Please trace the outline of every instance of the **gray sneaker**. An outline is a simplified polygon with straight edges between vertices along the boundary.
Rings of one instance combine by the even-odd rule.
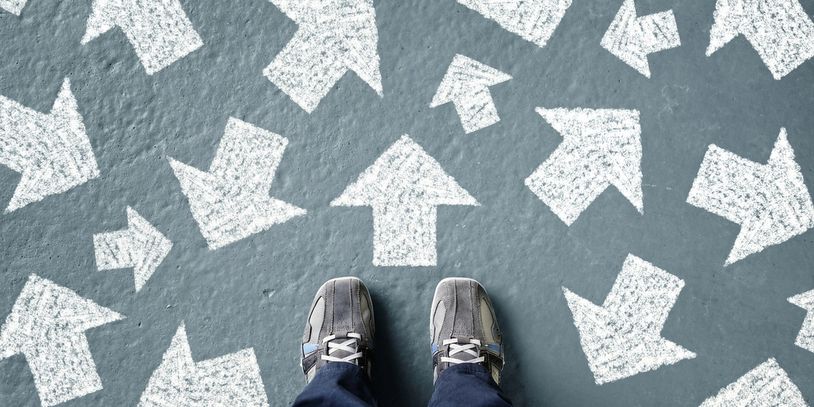
[[[371,363],[370,353],[373,345],[374,331],[374,319],[372,303],[368,290],[360,279],[353,277],[344,277],[327,281],[319,289],[313,301],[303,337],[301,351],[301,362],[307,383],[311,381],[321,367],[329,363],[350,363],[360,366],[369,376]]]
[[[448,366],[465,363],[480,364],[488,370],[496,383],[500,383],[500,374],[504,361],[501,335],[491,302],[485,290],[476,280],[465,278],[446,278],[437,285],[431,308],[430,325],[434,374],[435,381]]]

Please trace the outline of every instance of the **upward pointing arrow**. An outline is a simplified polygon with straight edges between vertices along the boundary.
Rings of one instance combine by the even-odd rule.
[[[779,244],[814,227],[814,207],[799,166],[795,161],[794,152],[787,139],[786,130],[782,129],[767,164],[763,165],[746,159],[713,145],[707,151],[686,202],[741,225],[741,230],[726,261],[727,266],[751,254],[759,252],[769,246]]]
[[[581,345],[597,384],[604,384],[656,369],[664,365],[670,365],[682,360],[695,358],[696,354],[660,336],[662,329],[684,285],[682,280],[633,255],[628,255],[621,272],[602,306],[598,306],[562,287],[580,337]]]
[[[506,30],[515,34],[541,47],[545,46],[571,5],[572,0],[457,0],[461,4],[477,12],[486,18],[494,21]]]
[[[715,21],[710,31],[710,42],[705,55],[710,56],[739,35],[744,35],[758,53],[776,80],[780,80],[814,55],[814,24],[798,0],[717,0],[714,16]]]
[[[294,36],[264,71],[264,75],[308,113],[312,112],[340,78],[349,70],[354,72],[381,96],[383,92],[377,48],[378,44],[378,33],[372,0],[271,0],[278,8],[299,26]]]
[[[452,101],[467,134],[494,124],[500,120],[488,87],[510,80],[511,76],[458,53],[454,58],[445,75],[429,107],[433,108]]]
[[[812,290],[787,299],[789,302],[807,311],[807,314],[802,327],[796,339],[795,344],[800,347],[814,353],[814,290]]]
[[[798,387],[793,383],[784,369],[779,365],[775,359],[771,358],[747,373],[735,382],[720,390],[717,395],[702,402],[701,407],[740,407],[744,406],[769,407],[808,407]]]
[[[80,43],[86,44],[115,27],[120,27],[133,47],[148,75],[152,75],[201,47],[203,42],[186,15],[179,0],[94,0],[92,12],[87,24],[86,32]]]
[[[19,16],[21,13],[27,2],[27,0],[0,0],[0,8],[4,9],[9,12],[15,15]]]
[[[0,360],[22,353],[28,361],[42,405],[48,407],[68,401],[102,389],[102,385],[84,332],[125,317],[79,296],[75,292],[32,274],[29,278],[0,331]]]
[[[5,211],[7,213],[41,200],[47,196],[59,194],[99,176],[99,172],[91,146],[75,99],[70,88],[70,81],[66,78],[49,115],[40,113],[26,107],[10,99],[0,96],[0,163],[21,174],[22,177]]]
[[[440,164],[428,154],[408,136],[404,135],[386,151],[332,202],[330,206],[369,206],[373,208],[374,228],[374,253],[373,264],[377,266],[432,266],[437,263],[436,236],[437,205],[464,205],[479,206],[478,202],[441,168]]]

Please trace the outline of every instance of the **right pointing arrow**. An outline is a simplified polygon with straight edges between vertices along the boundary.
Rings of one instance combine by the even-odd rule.
[[[747,373],[735,382],[725,387],[715,396],[704,401],[700,407],[743,407],[747,406],[764,407],[808,407],[799,389],[791,380],[786,372],[781,367],[773,357]]]

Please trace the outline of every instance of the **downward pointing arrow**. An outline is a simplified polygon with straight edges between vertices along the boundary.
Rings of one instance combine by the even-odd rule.
[[[102,385],[84,332],[125,317],[79,296],[75,292],[32,274],[29,278],[0,331],[0,360],[22,353],[28,361],[42,405],[48,407],[68,401],[102,389]]]
[[[788,301],[793,304],[807,311],[807,315],[803,323],[803,325],[796,339],[795,344],[800,347],[814,353],[814,289],[805,293],[789,298]]]
[[[51,195],[59,194],[99,176],[99,172],[91,146],[74,97],[70,88],[70,81],[66,78],[50,113],[44,114],[25,107],[10,99],[0,96],[0,163],[21,174],[22,177],[5,211],[8,213]]]
[[[170,158],[170,163],[185,195],[188,197],[193,216],[208,244],[210,250],[214,250],[270,228],[271,226],[305,214],[305,210],[268,196],[268,192],[288,141],[283,137],[234,118],[230,118],[215,158],[207,173]]]
[[[449,102],[453,103],[466,133],[468,134],[496,123],[500,120],[488,87],[510,80],[511,76],[458,53],[454,58],[437,91],[429,107],[433,108]]]
[[[670,365],[682,360],[695,358],[695,354],[676,344],[661,337],[663,326],[684,285],[682,280],[633,255],[629,255],[610,293],[600,307],[562,287],[579,333],[581,345],[597,384],[604,384],[656,369],[664,365]]]
[[[21,13],[27,2],[27,0],[0,0],[0,8],[4,9],[9,12],[15,15],[19,16]]]
[[[437,205],[464,205],[479,206],[478,202],[441,168],[440,164],[430,156],[408,136],[404,136],[386,151],[332,202],[330,206],[369,206],[373,208],[374,228],[374,252],[373,265],[378,266],[432,266],[437,263],[436,234]]]
[[[793,382],[773,357],[752,370],[733,383],[724,388],[715,396],[708,399],[702,403],[700,407],[740,407],[744,406],[777,407],[808,407],[799,389]]]
[[[545,46],[564,16],[567,10],[571,6],[572,0],[458,0],[459,3],[477,12],[485,17],[496,22],[506,30],[515,34],[541,47]]]
[[[782,129],[767,164],[763,165],[743,158],[712,144],[708,149],[686,202],[741,225],[741,230],[726,261],[727,266],[751,254],[759,252],[769,246],[779,244],[814,227],[814,206],[804,182],[800,167],[795,161],[794,152],[787,139],[786,130]]]

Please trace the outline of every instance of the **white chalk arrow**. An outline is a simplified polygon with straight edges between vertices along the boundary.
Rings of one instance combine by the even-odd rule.
[[[32,274],[25,285],[0,330],[0,360],[19,354],[24,355],[31,370],[42,406],[53,406],[103,389],[85,333],[85,331],[125,318],[119,314],[81,297],[72,291]]]
[[[433,266],[437,264],[436,235],[437,205],[462,205],[479,206],[478,202],[449,175],[444,171],[441,165],[408,136],[404,135],[386,151],[332,202],[330,206],[369,206],[373,208],[374,231],[374,248],[373,265],[378,266]]]
[[[710,56],[738,36],[742,35],[750,42],[770,71],[775,79],[779,80],[814,56],[814,23],[798,0],[717,0],[714,22],[710,32],[710,42],[705,55]]]
[[[197,363],[193,359],[185,328],[183,323],[178,329],[158,368],[153,373],[140,399],[139,407],[166,407],[245,406],[269,406],[260,372],[253,349],[249,348],[213,359]]]
[[[60,194],[99,176],[99,171],[81,115],[78,111],[77,102],[70,89],[70,81],[66,78],[49,114],[40,113],[0,95],[0,163],[21,174],[21,179],[5,211],[7,213],[41,200],[47,196]]]
[[[742,407],[746,406],[765,407],[807,407],[799,388],[793,383],[787,374],[779,365],[773,357],[747,373],[735,382],[720,390],[717,395],[704,401],[700,407]]]
[[[185,13],[179,0],[93,0],[92,13],[88,20],[86,32],[80,43],[85,44],[116,27],[120,27],[134,48],[137,55],[149,76],[156,73],[201,47],[204,43]]]
[[[580,337],[581,345],[597,384],[604,384],[696,357],[694,353],[662,337],[661,331],[684,285],[682,280],[633,255],[628,256],[610,293],[600,307],[562,287]]]
[[[97,234],[93,235],[96,263],[99,270],[119,269],[133,267],[136,293],[140,290],[172,248],[172,242],[129,206],[127,210],[128,225],[127,229],[106,233]]]
[[[657,52],[681,46],[680,39],[675,18],[672,10],[640,17],[637,16],[634,0],[625,0],[615,18],[601,40],[601,45],[615,56],[647,77],[651,76],[648,60],[648,55]]]
[[[311,113],[345,73],[353,71],[381,96],[383,95],[378,52],[378,33],[372,0],[271,0],[278,8],[299,26],[294,36],[264,71],[264,75],[304,110]]]
[[[461,121],[462,126],[467,134],[492,125],[500,120],[494,102],[490,93],[489,87],[512,79],[509,75],[465,56],[459,54],[454,57],[429,107],[433,108],[449,102],[453,103]]]
[[[458,0],[459,3],[489,19],[494,21],[506,30],[515,34],[541,47],[545,46],[571,5],[573,0]]]
[[[268,229],[272,226],[304,214],[305,210],[269,196],[269,190],[288,141],[283,137],[235,118],[230,118],[217,152],[208,172],[204,172],[170,158],[170,163],[185,195],[188,199],[194,217],[211,251]]]
[[[21,13],[27,2],[27,0],[0,0],[0,8],[4,9],[9,12],[15,15],[19,16]]]
[[[643,210],[641,162],[642,152],[640,133],[639,112],[635,110],[601,109],[550,109],[538,108],[537,112],[563,137],[563,141],[547,160],[540,165],[524,182],[566,225],[571,225],[580,215],[604,190],[613,184],[642,214]]]
[[[726,261],[726,266],[771,246],[782,243],[814,227],[814,206],[803,178],[800,166],[795,161],[794,152],[787,139],[786,130],[782,129],[767,164],[761,164],[745,159],[712,144],[707,151],[686,202],[741,225],[741,230]]]
[[[789,298],[788,301],[793,304],[807,311],[807,314],[802,327],[796,339],[795,344],[800,347],[814,353],[814,289],[805,293]]]

